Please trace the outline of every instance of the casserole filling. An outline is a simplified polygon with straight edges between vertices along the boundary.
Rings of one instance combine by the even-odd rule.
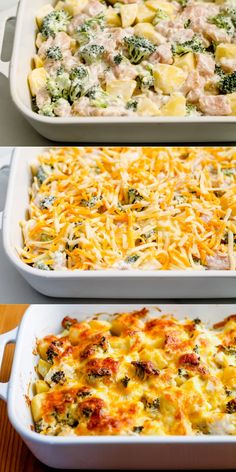
[[[236,12],[235,0],[211,2],[203,2],[192,0],[123,0],[117,1],[82,0],[61,0],[56,3],[54,8],[49,4],[43,6],[36,16],[37,28],[36,45],[37,53],[34,57],[34,68],[29,75],[29,83],[35,111],[42,115],[63,117],[74,116],[149,116],[236,115],[236,42],[235,38]]]
[[[236,154],[233,148],[86,148],[54,148],[40,155],[37,162],[32,165],[33,181],[30,192],[29,219],[22,222],[24,247],[18,249],[22,261],[35,268],[45,270],[97,270],[101,269],[184,270],[235,270],[236,254]]]
[[[81,322],[67,317],[62,320],[63,332],[59,335],[49,335],[37,341],[37,351],[40,357],[37,368],[40,379],[36,381],[35,389],[36,394],[30,403],[36,432],[46,435],[168,435],[236,435],[236,315],[230,316],[212,329],[205,326],[199,318],[179,320],[170,315],[155,317],[148,317],[149,311],[144,308],[137,312],[114,314],[107,321],[98,316]]]

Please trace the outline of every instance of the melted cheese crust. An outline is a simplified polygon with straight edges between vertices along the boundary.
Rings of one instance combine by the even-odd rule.
[[[212,329],[207,328],[199,319],[190,319],[178,320],[170,315],[149,318],[147,308],[135,312],[115,314],[103,321],[99,316],[82,322],[66,317],[62,322],[64,330],[59,336],[51,335],[37,341],[37,350],[40,357],[37,369],[41,379],[36,382],[36,395],[32,398],[31,406],[36,432],[46,435],[180,435],[223,434],[236,435],[236,315],[232,315]]]
[[[235,270],[236,256],[236,159],[235,148],[140,148],[62,148],[52,149],[40,155],[36,164],[32,166],[33,182],[30,192],[29,220],[22,222],[24,247],[19,249],[19,254],[24,262],[37,268],[47,270],[88,270],[111,269],[174,270],[190,269],[194,270],[217,269]]]

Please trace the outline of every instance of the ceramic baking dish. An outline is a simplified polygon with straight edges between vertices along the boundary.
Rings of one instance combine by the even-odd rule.
[[[30,384],[35,380],[36,376],[34,368],[37,362],[37,357],[32,354],[35,344],[36,337],[42,337],[47,334],[59,332],[61,319],[66,315],[82,319],[100,312],[110,313],[140,309],[142,305],[43,305],[34,305],[28,309],[21,323],[20,328],[0,336],[0,365],[5,345],[11,342],[16,342],[15,355],[9,384],[0,384],[0,397],[7,401],[9,418],[13,426],[35,456],[49,466],[66,469],[70,468],[81,469],[152,469],[156,470],[173,469],[236,469],[236,436],[178,436],[160,437],[156,436],[136,437],[119,436],[69,437],[52,437],[39,435],[31,430],[32,420],[29,407],[24,395],[32,396]],[[235,305],[159,305],[163,313],[173,313],[178,319],[188,315],[192,319],[200,315],[202,320],[210,325],[235,312]]]
[[[19,222],[27,216],[27,209],[29,200],[28,191],[32,178],[29,165],[45,148],[28,148],[18,148],[14,151],[12,160],[5,208],[3,216],[3,242],[5,251],[10,261],[33,288],[46,295],[56,297],[103,298],[132,298],[136,299],[145,298],[204,298],[235,297],[236,289],[236,271],[218,271],[214,270],[204,271],[152,271],[118,270],[82,271],[44,271],[30,267],[21,261],[15,247],[22,247],[23,242]]]
[[[126,117],[91,117],[53,118],[41,116],[32,111],[30,94],[27,81],[27,76],[30,70],[30,65],[35,52],[35,12],[43,5],[49,3],[49,0],[20,0],[18,10],[13,52],[10,68],[7,63],[0,63],[0,71],[7,76],[10,74],[10,86],[12,99],[19,110],[37,131],[47,138],[58,142],[93,143],[97,142],[114,143],[151,143],[196,142],[235,141],[236,131],[236,117],[181,117],[138,117],[134,118]],[[16,15],[16,9],[12,9],[0,14],[0,50],[3,36],[4,26],[8,18]]]

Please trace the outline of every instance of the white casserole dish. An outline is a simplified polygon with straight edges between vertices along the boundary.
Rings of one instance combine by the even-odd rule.
[[[54,141],[62,142],[89,143],[93,142],[118,143],[146,143],[203,142],[235,142],[236,130],[236,116],[226,117],[168,117],[138,117],[134,118],[126,117],[98,117],[52,118],[39,115],[32,111],[30,94],[27,81],[27,77],[35,50],[35,13],[43,5],[49,3],[49,0],[20,0],[17,15],[17,19],[13,51],[10,67],[10,86],[12,99],[19,110],[36,130],[45,137]],[[0,14],[0,49],[2,43],[5,21],[16,14],[16,8]],[[0,61],[0,71],[8,77],[8,64]]]
[[[47,334],[59,332],[61,321],[66,314],[81,320],[98,312],[110,313],[140,309],[142,305],[34,305],[28,309],[19,328],[0,336],[0,366],[5,344],[16,341],[16,347],[11,376],[8,384],[0,384],[0,397],[8,403],[8,415],[13,426],[35,456],[48,466],[60,468],[89,469],[152,469],[156,470],[173,469],[234,469],[236,465],[236,436],[171,436],[160,437],[156,436],[136,437],[127,436],[61,437],[43,436],[31,431],[32,420],[29,407],[26,402],[25,395],[31,396],[30,382],[34,382],[36,375],[34,368],[37,362],[37,357],[32,354],[35,344],[36,337],[42,337]],[[173,313],[178,319],[187,316],[194,318],[200,316],[202,320],[211,326],[216,322],[235,312],[235,305],[159,305],[163,313]]]
[[[52,297],[95,298],[132,298],[136,299],[145,298],[218,298],[235,297],[236,289],[236,271],[221,270],[197,271],[156,271],[120,270],[80,271],[45,271],[30,267],[21,261],[15,248],[23,245],[21,229],[19,222],[26,217],[29,200],[28,190],[32,178],[29,165],[45,148],[15,148],[12,160],[5,208],[3,216],[3,242],[5,251],[10,261],[32,287],[44,294]]]

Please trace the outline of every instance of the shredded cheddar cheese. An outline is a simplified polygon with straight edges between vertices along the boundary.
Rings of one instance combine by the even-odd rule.
[[[207,148],[139,147],[73,148],[52,148],[39,156],[37,163],[32,165],[33,181],[30,192],[29,219],[22,222],[24,245],[19,251],[22,261],[37,268],[47,270],[87,270],[110,269],[178,270],[189,269],[194,270],[217,269],[235,270],[236,252],[236,148]]]
[[[60,335],[51,334],[37,341],[37,352],[40,357],[36,368],[40,378],[36,381],[35,389],[36,394],[30,403],[36,432],[45,435],[185,435],[236,435],[236,315],[232,315],[212,328],[205,326],[200,319],[187,319],[178,320],[172,316],[143,309],[138,311],[121,313],[105,317],[97,316],[80,322],[67,316],[62,322],[64,330]]]

